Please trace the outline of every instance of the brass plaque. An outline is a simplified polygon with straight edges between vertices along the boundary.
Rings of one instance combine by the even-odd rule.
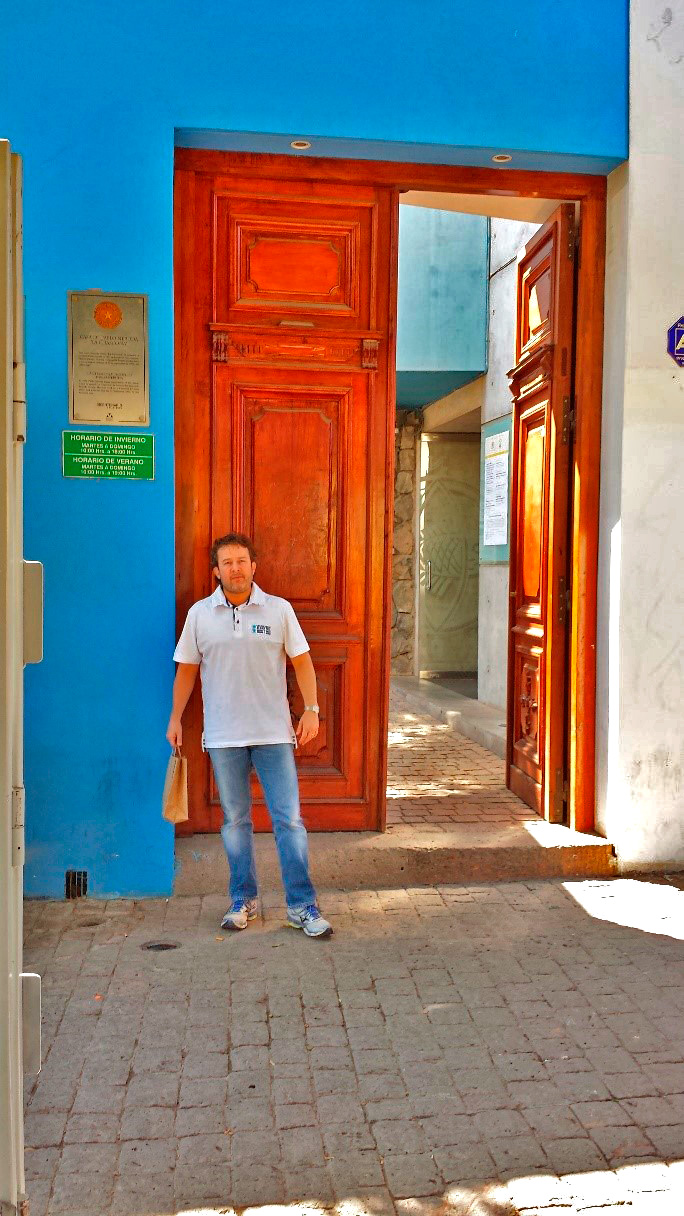
[[[90,425],[117,424],[149,426],[149,406],[148,298],[144,294],[87,292],[68,292],[69,386],[69,417],[71,423]]]

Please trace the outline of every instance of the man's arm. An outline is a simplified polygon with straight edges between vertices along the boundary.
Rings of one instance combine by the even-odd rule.
[[[173,693],[172,710],[167,730],[166,737],[173,747],[182,747],[182,728],[181,721],[183,713],[193,689],[199,668],[199,664],[179,663],[173,686]]]
[[[307,651],[291,659],[298,685],[302,695],[305,705],[312,705],[317,703],[317,688],[315,672],[309,651]],[[304,745],[317,736],[319,728],[319,717],[317,713],[305,710],[299,722],[296,733],[300,745]]]

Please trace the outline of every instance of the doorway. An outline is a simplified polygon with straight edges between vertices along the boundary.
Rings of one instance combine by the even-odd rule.
[[[467,689],[477,681],[478,621],[480,434],[476,433],[436,434],[424,431],[420,440],[419,543],[418,669],[421,676],[439,680],[442,685]]]
[[[212,588],[205,560],[211,534],[235,525],[265,536],[264,554],[277,554],[258,571],[273,590],[292,600],[309,637],[328,707],[316,755],[300,757],[303,815],[313,830],[383,828],[385,819],[384,789],[388,678],[392,456],[397,213],[399,191],[426,188],[486,198],[491,191],[572,199],[578,203],[581,262],[577,286],[577,324],[584,337],[575,365],[575,440],[568,480],[572,507],[567,549],[575,577],[561,589],[555,582],[547,587],[549,612],[557,612],[561,591],[566,605],[568,718],[561,728],[567,764],[567,823],[581,830],[593,827],[594,655],[602,301],[596,287],[603,258],[604,180],[579,176],[383,163],[316,160],[176,150],[177,460],[178,611],[181,622],[189,604]],[[191,831],[217,831],[221,820],[201,745],[197,698],[190,719]],[[323,520],[316,536],[301,537],[281,511],[283,476],[294,477]],[[281,586],[277,577],[302,539],[317,558],[317,584],[300,605],[303,576]],[[279,452],[276,477],[262,457],[266,449]],[[307,275],[293,254],[309,251]],[[293,410],[306,417],[306,427],[292,425]],[[346,613],[356,594],[356,616]],[[265,816],[257,810],[257,826],[266,826]],[[211,451],[213,474],[205,467]]]

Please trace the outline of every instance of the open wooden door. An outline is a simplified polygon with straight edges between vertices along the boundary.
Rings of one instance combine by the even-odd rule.
[[[564,822],[567,794],[567,643],[570,597],[569,536],[570,459],[573,423],[572,399],[575,253],[574,206],[562,205],[527,245],[518,267],[516,365],[509,375],[514,399],[507,732],[507,784],[520,798],[551,822]]]
[[[395,258],[397,194],[387,187],[247,178],[230,173],[194,171],[186,162],[176,173],[177,487],[178,627],[190,604],[214,589],[208,556],[211,539],[234,529],[250,533],[257,547],[257,582],[265,591],[290,599],[309,641],[318,679],[321,725],[318,738],[297,754],[304,820],[314,830],[368,829],[384,827],[388,689],[389,569],[393,463]],[[207,759],[201,752],[201,709],[198,693],[189,706],[185,751],[189,758],[190,831],[218,831],[222,818]],[[300,713],[300,696],[290,669],[288,683],[294,717]],[[255,786],[257,828],[271,826]]]

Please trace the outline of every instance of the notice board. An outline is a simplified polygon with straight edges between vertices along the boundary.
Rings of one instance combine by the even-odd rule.
[[[479,560],[481,564],[507,563],[509,559],[511,458],[512,454],[512,416],[508,415],[483,425],[481,432],[480,482]]]

